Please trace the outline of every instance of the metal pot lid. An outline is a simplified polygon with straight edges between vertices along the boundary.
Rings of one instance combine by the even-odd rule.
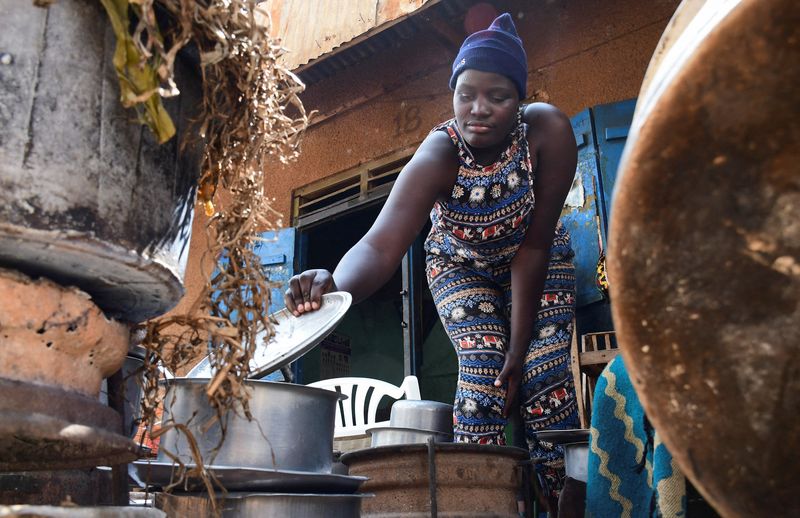
[[[559,444],[580,443],[589,441],[589,429],[564,429],[562,430],[544,430],[535,432],[537,439],[548,442]]]
[[[251,371],[250,378],[261,378],[301,357],[320,343],[338,324],[345,315],[351,304],[352,298],[348,292],[333,292],[323,295],[320,309],[296,317],[285,308],[272,314],[270,318],[273,322],[275,334],[267,344],[259,343],[250,364]],[[214,374],[209,358],[207,356],[186,375],[190,378],[211,378]]]

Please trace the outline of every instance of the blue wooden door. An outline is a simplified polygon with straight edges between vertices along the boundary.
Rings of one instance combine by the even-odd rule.
[[[619,164],[629,131],[637,99],[632,99],[624,101],[596,106],[592,108],[595,131],[595,136],[598,149],[598,159],[600,183],[601,204],[603,220],[603,234],[604,248],[611,214],[611,203]]]
[[[265,232],[260,237],[264,240],[257,244],[255,250],[261,259],[262,266],[271,282],[276,284],[271,290],[271,296],[269,312],[274,313],[284,307],[283,294],[288,286],[288,282],[294,273],[295,233],[295,228],[290,227],[275,231]]]
[[[599,216],[598,209],[597,153],[592,128],[591,112],[588,108],[571,119],[578,150],[578,163],[574,181],[562,212],[562,219],[571,235],[573,248],[575,252],[576,282],[576,300],[579,307],[602,299],[602,295],[595,286],[595,278],[596,266],[599,255],[599,249],[597,229]]]
[[[601,246],[605,249],[612,197],[619,162],[625,145],[635,106],[635,99],[601,105],[584,110],[571,119],[578,150],[578,164],[574,182],[562,212],[562,218],[571,233],[575,253],[577,305],[581,307],[603,299],[595,284],[596,268]]]

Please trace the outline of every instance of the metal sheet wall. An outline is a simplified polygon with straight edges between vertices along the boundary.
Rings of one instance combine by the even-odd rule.
[[[291,51],[284,58],[284,64],[293,70],[367,33],[373,34],[413,13],[426,4],[432,5],[440,0],[332,0],[320,1],[298,0],[267,0],[261,4],[270,15],[272,22],[271,35],[280,37],[284,46]]]

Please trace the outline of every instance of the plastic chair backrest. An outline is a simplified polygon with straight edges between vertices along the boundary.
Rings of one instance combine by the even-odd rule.
[[[418,381],[415,376],[407,376],[399,387],[384,381],[370,378],[354,377],[333,378],[312,383],[307,386],[332,390],[347,395],[348,399],[339,402],[336,413],[336,421],[334,437],[339,438],[365,435],[367,429],[377,426],[388,425],[388,421],[379,423],[375,421],[378,408],[381,401],[385,396],[396,400],[404,397],[410,400],[421,400]]]

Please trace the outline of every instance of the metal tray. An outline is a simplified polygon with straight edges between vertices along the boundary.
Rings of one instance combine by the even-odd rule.
[[[332,331],[345,315],[351,304],[352,298],[348,292],[334,292],[323,295],[320,309],[295,317],[285,308],[270,315],[273,322],[275,334],[266,344],[259,342],[250,364],[251,373],[249,377],[255,379],[261,378],[304,355],[316,346]],[[216,374],[207,356],[187,373],[187,378],[211,378]]]
[[[589,441],[589,429],[565,429],[563,430],[544,430],[535,432],[537,438],[540,440],[552,443],[559,444],[580,443]]]
[[[290,493],[317,493],[326,494],[330,493],[349,494],[356,492],[367,477],[320,473],[250,468],[207,466],[209,472],[227,491],[278,491]],[[177,480],[178,465],[172,463],[140,461],[134,461],[133,465],[140,480],[151,486],[164,487]],[[191,478],[186,485],[181,485],[180,490],[196,491],[205,489],[199,478]]]

